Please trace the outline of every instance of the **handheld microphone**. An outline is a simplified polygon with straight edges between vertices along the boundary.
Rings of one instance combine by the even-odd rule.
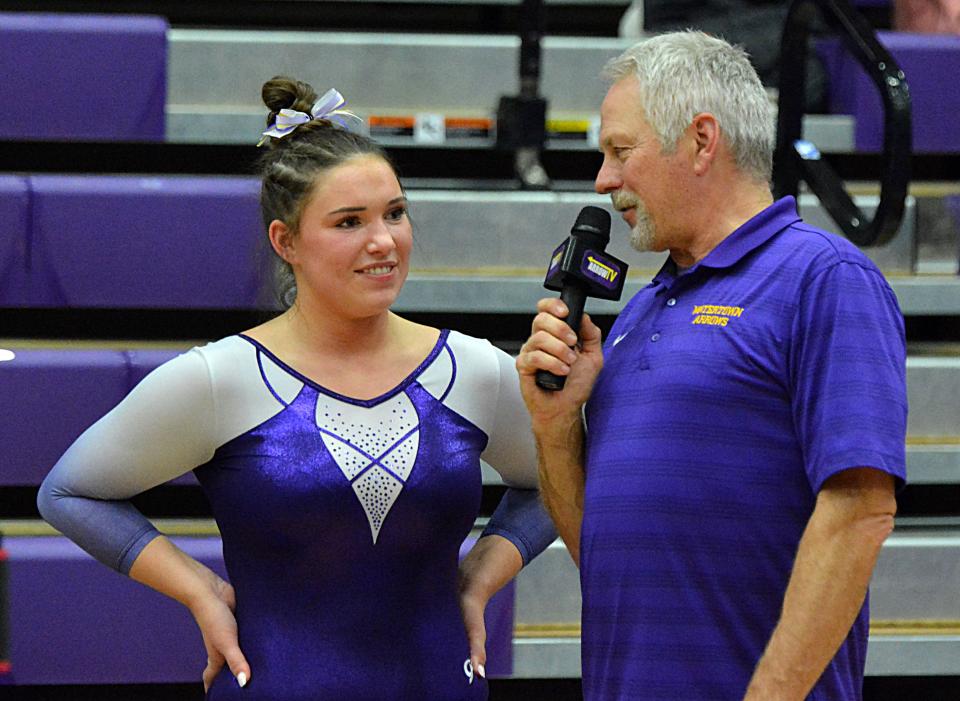
[[[571,235],[553,252],[544,283],[545,288],[561,292],[560,298],[566,305],[569,311],[566,321],[575,334],[579,334],[585,301],[589,297],[620,300],[628,264],[603,252],[608,243],[611,220],[609,212],[598,207],[588,206],[581,210],[571,230]],[[544,390],[557,391],[563,389],[566,378],[540,369],[535,376],[535,383]]]

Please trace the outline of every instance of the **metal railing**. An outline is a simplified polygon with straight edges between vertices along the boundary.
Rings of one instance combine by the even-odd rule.
[[[910,93],[904,74],[889,53],[879,42],[871,26],[846,0],[795,0],[788,13],[781,48],[781,68],[777,138],[774,173],[774,189],[777,196],[796,195],[802,178],[817,196],[845,235],[854,243],[863,247],[883,245],[894,237],[902,220],[910,175],[912,144]],[[871,220],[853,202],[834,169],[822,159],[816,146],[802,138],[802,120],[805,109],[806,62],[810,47],[810,37],[814,22],[821,16],[836,27],[845,46],[863,67],[880,92],[884,111],[884,131],[880,202]]]

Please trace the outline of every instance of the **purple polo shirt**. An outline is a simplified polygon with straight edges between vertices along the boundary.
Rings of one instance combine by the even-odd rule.
[[[905,479],[906,386],[904,328],[896,297],[875,265],[846,240],[802,223],[793,198],[781,199],[736,230],[699,263],[678,276],[671,261],[624,308],[605,343],[605,364],[587,407],[586,487],[581,548],[583,689],[586,700],[739,701],[778,619],[798,543],[824,480],[844,469],[868,465]],[[808,698],[820,701],[860,700],[868,630],[868,611],[865,603],[849,635]]]

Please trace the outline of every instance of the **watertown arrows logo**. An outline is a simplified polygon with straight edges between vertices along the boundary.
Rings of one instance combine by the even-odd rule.
[[[692,325],[704,326],[727,327],[730,320],[740,318],[745,311],[744,307],[736,306],[706,304],[704,305],[695,305],[692,312],[693,318],[691,322]]]

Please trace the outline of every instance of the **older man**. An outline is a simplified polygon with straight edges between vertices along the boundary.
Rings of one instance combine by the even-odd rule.
[[[774,201],[769,186],[774,141],[772,117],[764,90],[743,51],[699,32],[679,32],[641,42],[606,67],[612,83],[601,108],[603,163],[595,182],[631,227],[631,243],[639,250],[669,251],[669,258],[651,282],[627,303],[602,348],[600,331],[585,315],[578,340],[563,320],[568,311],[558,299],[541,299],[531,335],[517,361],[540,452],[542,494],[582,575],[583,694],[589,700],[860,700],[868,628],[867,587],[878,552],[893,526],[896,486],[905,480],[905,345],[903,323],[895,296],[877,268],[849,242],[802,223],[792,197]],[[538,368],[568,377],[563,391],[541,391],[533,381]]]

